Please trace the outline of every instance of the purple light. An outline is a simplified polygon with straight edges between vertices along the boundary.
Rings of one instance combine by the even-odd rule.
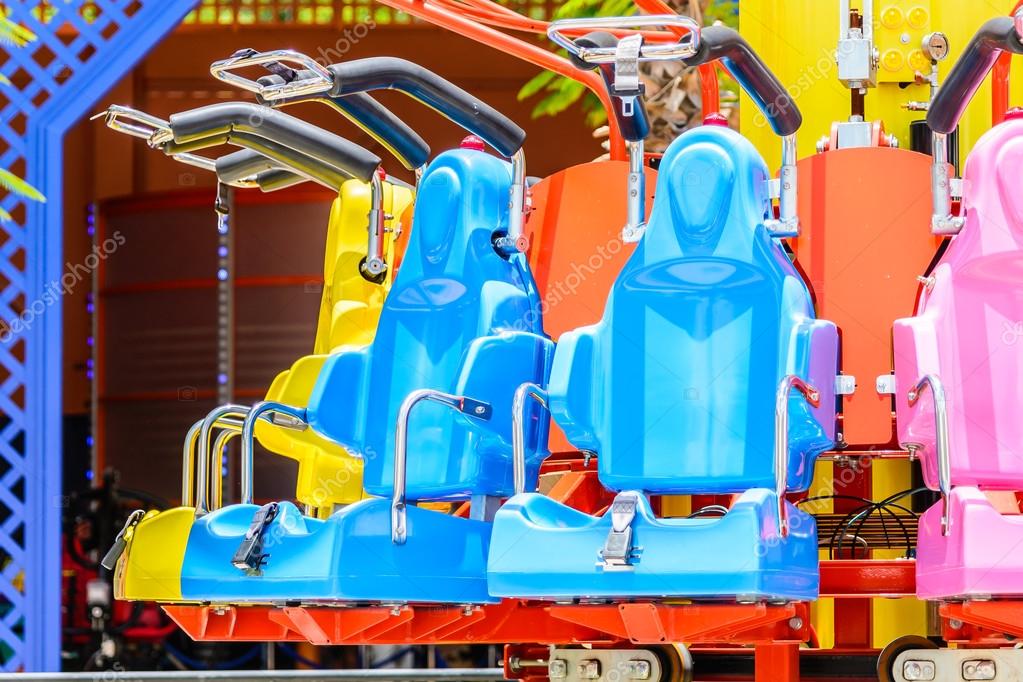
[[[85,471],[85,476],[87,480],[92,481],[94,477],[93,470],[89,469]]]
[[[87,235],[91,237],[95,235],[95,229],[91,224],[87,229]]]
[[[86,341],[87,345],[91,347],[92,346],[94,345],[94,340],[92,336],[88,336]]]
[[[226,281],[228,277],[228,271],[224,268],[220,268],[218,271],[217,276],[220,281]]]
[[[86,373],[86,378],[90,381],[94,379],[94,372],[91,370],[87,370]]]
[[[92,314],[94,313],[95,309],[94,305],[91,303],[87,303],[86,307],[87,313]]]
[[[218,375],[218,383],[222,385],[226,385],[228,381],[228,377],[226,374],[222,373]]]
[[[92,436],[87,436],[86,439],[86,443],[88,447],[92,447],[94,444],[94,440]]]
[[[218,256],[222,258],[226,258],[228,254],[228,248],[225,246],[222,246],[218,247]]]

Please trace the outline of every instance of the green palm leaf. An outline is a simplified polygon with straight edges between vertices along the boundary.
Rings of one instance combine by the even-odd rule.
[[[0,44],[17,47],[22,47],[36,40],[37,36],[29,30],[12,21],[6,16],[0,14]]]
[[[46,198],[34,187],[22,179],[5,169],[0,169],[0,188],[12,193],[18,196],[40,202],[45,202]]]

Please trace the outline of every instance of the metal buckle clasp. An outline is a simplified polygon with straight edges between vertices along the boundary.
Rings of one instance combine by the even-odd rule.
[[[641,548],[634,546],[632,526],[640,500],[640,493],[632,491],[618,493],[613,501],[610,509],[612,525],[602,549],[599,553],[601,561],[597,564],[605,570],[632,570],[632,560],[637,558]]]

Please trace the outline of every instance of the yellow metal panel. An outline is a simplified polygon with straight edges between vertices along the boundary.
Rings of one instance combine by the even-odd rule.
[[[739,4],[741,33],[792,94],[805,118],[798,140],[800,158],[814,153],[817,140],[829,134],[832,122],[846,120],[850,112],[850,92],[839,83],[834,59],[839,31],[839,0],[744,0]],[[884,121],[887,132],[895,134],[903,147],[909,148],[909,123],[925,118],[924,113],[907,111],[902,106],[910,100],[927,101],[930,87],[911,83],[911,62],[919,60],[920,39],[927,31],[941,31],[949,37],[952,53],[938,68],[942,80],[977,29],[988,19],[1011,12],[1016,0],[985,0],[973,3],[960,0],[875,0],[875,42],[881,56],[878,87],[870,90],[866,97],[866,118]],[[741,129],[745,136],[752,140],[774,169],[780,165],[780,144],[756,107],[744,95],[741,110]],[[990,79],[982,87],[965,114],[961,127],[962,158],[990,125],[991,115]],[[1013,103],[1023,103],[1023,65],[1016,65],[1012,85]],[[902,64],[893,69],[886,67],[885,54],[895,51],[887,65]]]

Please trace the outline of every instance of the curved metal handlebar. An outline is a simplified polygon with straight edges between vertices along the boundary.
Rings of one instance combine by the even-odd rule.
[[[406,478],[408,439],[408,425],[413,407],[421,402],[428,401],[446,405],[462,413],[479,419],[488,420],[492,415],[492,407],[487,403],[463,396],[458,396],[430,389],[419,389],[408,394],[400,407],[396,422],[393,482],[391,513],[391,534],[393,544],[404,544],[407,538]]]
[[[777,510],[780,534],[784,537],[788,535],[788,526],[785,495],[787,491],[788,461],[788,411],[789,395],[792,389],[797,389],[811,406],[818,407],[820,403],[820,391],[796,375],[787,375],[782,380],[777,390],[775,412],[775,440],[774,463],[776,482]]]
[[[293,50],[283,49],[256,53],[248,51],[213,63],[210,69],[213,76],[221,81],[254,93],[267,102],[272,102],[294,97],[322,94],[330,91],[334,83],[332,74],[317,61],[309,56]],[[292,64],[298,67],[303,76],[294,80],[285,80],[271,84],[262,84],[255,80],[240,75],[235,71],[256,66],[267,66],[277,64]]]
[[[907,394],[907,400],[910,407],[915,406],[925,389],[930,388],[933,398],[935,425],[935,444],[939,476],[939,490],[941,494],[943,506],[941,522],[941,531],[943,536],[948,534],[950,524],[949,513],[949,496],[951,492],[951,470],[948,421],[946,396],[943,384],[937,375],[927,374],[920,378],[916,384]]]
[[[538,385],[533,383],[525,383],[518,388],[514,395],[512,409],[513,472],[514,492],[518,494],[525,492],[526,472],[525,413],[527,400],[531,397],[539,403],[544,409],[548,409],[549,401],[548,393]]]
[[[639,52],[639,61],[685,60],[697,54],[700,44],[701,26],[691,18],[677,15],[644,15],[631,17],[601,17],[557,20],[549,25],[547,31],[548,38],[581,60],[591,65],[610,64],[616,61],[617,47],[581,46],[565,32],[591,31],[653,27],[681,27],[690,31],[673,43],[651,43],[642,45]]]

